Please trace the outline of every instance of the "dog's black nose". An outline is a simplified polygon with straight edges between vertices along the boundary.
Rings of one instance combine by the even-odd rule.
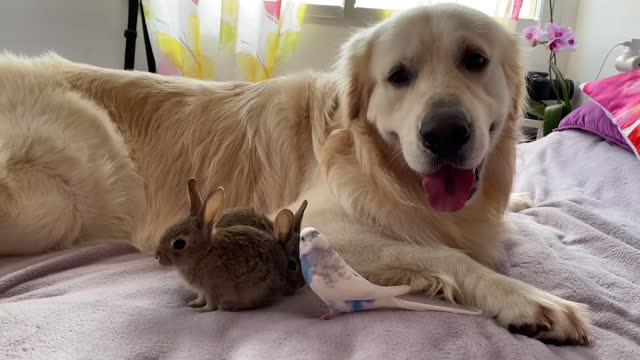
[[[464,145],[468,142],[471,134],[470,121],[464,112],[454,109],[445,108],[443,109],[436,109],[426,116],[423,121],[420,128],[420,134],[423,145],[434,154],[446,160],[457,161],[460,156],[460,151]]]

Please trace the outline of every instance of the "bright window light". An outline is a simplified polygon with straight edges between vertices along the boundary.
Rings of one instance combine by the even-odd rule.
[[[406,9],[418,6],[452,2],[471,7],[483,12],[491,16],[504,16],[507,9],[511,2],[508,0],[355,0],[355,7],[379,9],[398,10]],[[520,18],[533,19],[538,19],[540,0],[523,0],[523,2],[520,14]]]
[[[337,6],[341,7],[344,6],[344,0],[308,0],[303,2],[313,5],[333,6]]]

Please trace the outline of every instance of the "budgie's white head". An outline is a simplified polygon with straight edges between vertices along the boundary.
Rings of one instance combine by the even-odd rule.
[[[330,245],[328,241],[319,231],[312,227],[307,227],[302,230],[300,236],[301,236],[300,243],[300,255],[306,254],[310,252],[314,249],[329,249]]]

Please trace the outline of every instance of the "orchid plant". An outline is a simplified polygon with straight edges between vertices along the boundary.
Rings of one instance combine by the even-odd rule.
[[[541,24],[538,24],[525,28],[522,33],[525,40],[531,47],[544,46],[549,52],[549,76],[554,91],[559,99],[558,103],[549,105],[536,101],[530,100],[529,112],[543,119],[544,123],[544,133],[547,134],[557,127],[561,119],[569,113],[572,109],[569,86],[565,78],[557,65],[556,54],[564,50],[572,51],[576,49],[577,43],[576,39],[570,27],[561,26],[549,21],[543,28]]]

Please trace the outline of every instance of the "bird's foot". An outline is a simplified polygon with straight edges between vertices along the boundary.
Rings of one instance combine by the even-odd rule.
[[[320,317],[321,320],[329,320],[333,319],[338,315],[331,312],[325,314]]]
[[[201,295],[200,294],[197,298],[189,302],[188,305],[190,307],[202,307],[206,305],[206,300],[205,296]]]

